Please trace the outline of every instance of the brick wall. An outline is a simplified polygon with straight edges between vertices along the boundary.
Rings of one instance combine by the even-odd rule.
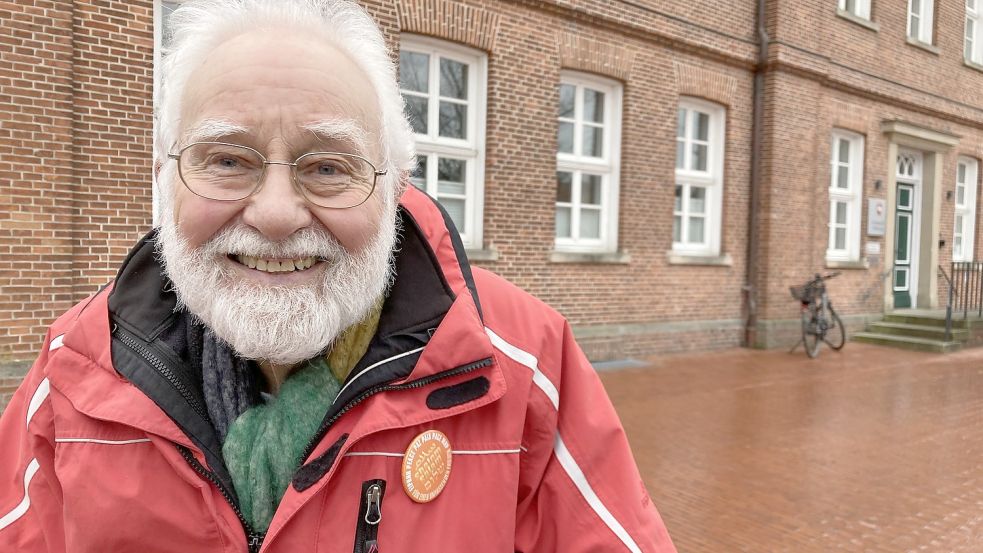
[[[471,46],[488,54],[484,248],[498,252],[497,259],[476,262],[516,282],[566,314],[591,357],[602,359],[738,345],[742,336],[750,189],[753,73],[757,53],[754,0],[731,2],[724,11],[718,1],[486,0],[364,0],[397,51],[401,33],[430,36]],[[150,142],[153,41],[151,0],[50,2],[35,0],[0,3],[0,196],[0,251],[7,262],[0,272],[0,360],[32,357],[48,321],[111,278],[128,247],[150,225]],[[773,40],[768,68],[758,235],[761,259],[753,283],[758,291],[759,345],[783,346],[797,334],[797,309],[786,289],[826,266],[830,131],[839,127],[865,135],[864,197],[887,197],[884,186],[893,168],[881,123],[896,119],[960,137],[958,146],[944,153],[943,191],[953,189],[956,155],[983,155],[982,73],[962,63],[962,8],[959,2],[937,2],[935,41],[930,49],[910,44],[905,39],[904,6],[875,1],[872,18],[876,31],[837,15],[833,0],[769,0],[767,24]],[[557,83],[562,70],[586,71],[615,79],[624,85],[618,248],[628,263],[561,263],[553,261]],[[705,266],[673,264],[670,259],[674,174],[675,111],[680,95],[703,98],[726,107],[722,253],[729,257],[728,264]],[[831,284],[831,294],[854,329],[884,309],[882,276],[889,262],[883,254],[866,268],[848,270]],[[940,234],[951,242],[953,203],[942,201]],[[950,258],[951,245],[939,251],[941,264]]]

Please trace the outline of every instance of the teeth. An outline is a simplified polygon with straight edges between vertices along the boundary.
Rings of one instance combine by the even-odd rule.
[[[236,258],[240,263],[250,268],[271,273],[286,272],[292,272],[296,270],[305,270],[313,266],[318,260],[314,257],[310,257],[291,260],[274,261],[243,255],[237,255]]]

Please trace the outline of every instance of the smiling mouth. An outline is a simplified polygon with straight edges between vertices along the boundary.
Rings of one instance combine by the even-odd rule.
[[[317,263],[320,259],[314,256],[302,258],[290,259],[268,259],[242,255],[229,255],[229,258],[251,269],[271,273],[286,273],[302,271],[310,268]]]

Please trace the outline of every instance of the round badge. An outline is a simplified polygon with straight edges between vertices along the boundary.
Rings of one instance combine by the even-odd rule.
[[[426,503],[432,501],[441,493],[449,478],[452,462],[452,450],[448,439],[442,432],[435,430],[429,430],[420,434],[412,440],[403,457],[402,470],[402,482],[404,490],[411,499],[418,503]]]

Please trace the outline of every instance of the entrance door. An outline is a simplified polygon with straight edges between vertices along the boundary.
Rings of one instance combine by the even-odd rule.
[[[897,181],[895,219],[895,246],[893,280],[894,308],[913,307],[917,305],[918,247],[918,215],[919,207],[918,196],[920,191],[922,166],[920,153],[903,151],[898,155],[897,168]]]

